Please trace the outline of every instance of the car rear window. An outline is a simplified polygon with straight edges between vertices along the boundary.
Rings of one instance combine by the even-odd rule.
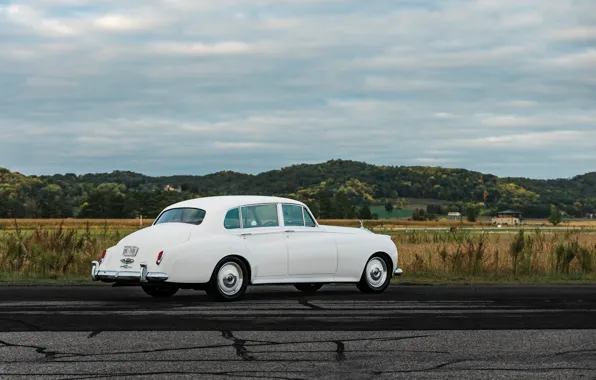
[[[205,210],[194,208],[177,208],[173,209],[170,209],[162,213],[154,224],[173,223],[184,223],[196,225],[200,225],[203,221],[206,214]]]

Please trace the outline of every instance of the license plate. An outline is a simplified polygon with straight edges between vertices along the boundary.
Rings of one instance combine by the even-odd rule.
[[[138,251],[138,247],[134,246],[125,246],[123,250],[123,256],[128,256],[135,257]]]

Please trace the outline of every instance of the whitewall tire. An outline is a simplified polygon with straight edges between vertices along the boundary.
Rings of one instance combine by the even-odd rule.
[[[367,293],[382,293],[389,286],[391,279],[391,266],[384,254],[374,254],[367,262],[363,271],[360,282],[357,283],[357,286],[360,291]]]
[[[248,273],[248,269],[245,263],[241,260],[234,257],[222,259],[215,268],[211,278],[207,285],[206,292],[211,299],[218,301],[236,301],[243,297],[246,291],[249,282]]]

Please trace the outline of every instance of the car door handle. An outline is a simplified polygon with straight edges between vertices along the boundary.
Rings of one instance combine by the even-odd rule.
[[[296,231],[294,230],[289,229],[284,231],[287,233],[291,233]]]
[[[239,235],[244,236],[249,236],[253,234],[251,233],[247,233],[249,232],[245,233],[242,233]]]

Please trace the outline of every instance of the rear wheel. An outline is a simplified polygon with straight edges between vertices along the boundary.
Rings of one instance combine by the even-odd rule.
[[[382,293],[389,285],[391,278],[389,271],[390,266],[385,258],[379,254],[374,254],[368,261],[365,267],[360,281],[356,285],[359,290],[365,293]]]
[[[246,291],[249,281],[248,276],[248,270],[245,264],[242,260],[235,258],[226,258],[217,265],[207,286],[206,291],[207,295],[212,299],[218,301],[236,301],[243,297]]]
[[[153,297],[170,297],[177,293],[179,289],[180,288],[173,286],[147,286],[143,285],[142,288],[145,293]]]
[[[314,293],[320,289],[322,288],[323,284],[315,283],[299,283],[294,285],[296,289],[304,293]]]

